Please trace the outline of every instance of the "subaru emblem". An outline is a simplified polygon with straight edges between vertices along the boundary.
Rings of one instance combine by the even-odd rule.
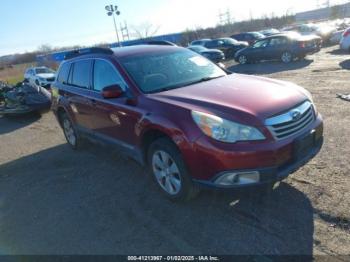
[[[290,116],[291,116],[293,121],[295,121],[299,120],[301,116],[301,112],[298,110],[294,110],[290,111]]]

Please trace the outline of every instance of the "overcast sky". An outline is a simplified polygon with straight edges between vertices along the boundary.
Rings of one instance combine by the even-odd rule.
[[[23,0],[0,0],[1,19],[0,32],[0,55],[34,50],[43,43],[53,46],[86,45],[104,42],[116,42],[116,38],[112,18],[107,16],[104,7],[108,4],[118,5],[121,13],[117,21],[127,21],[131,34],[134,27],[139,28],[146,23],[151,24],[158,29],[157,34],[163,34],[179,32],[188,28],[215,26],[219,21],[218,13],[230,10],[233,19],[237,21],[248,19],[251,15],[255,18],[270,14],[280,15],[289,12],[297,12],[316,8],[318,4],[323,4],[326,0],[292,0],[288,1],[280,0],[205,0],[121,0],[117,1],[99,0],[33,0],[29,1]],[[347,2],[344,0],[330,0],[331,4]]]

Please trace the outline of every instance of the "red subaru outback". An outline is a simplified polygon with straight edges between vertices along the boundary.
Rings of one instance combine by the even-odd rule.
[[[263,187],[270,187],[275,182],[285,178],[317,154],[323,143],[323,128],[322,119],[316,108],[308,91],[292,83],[253,76],[230,74],[203,57],[187,49],[170,46],[135,46],[115,49],[92,49],[85,53],[70,53],[59,69],[58,76],[52,88],[53,96],[53,110],[63,130],[68,143],[74,148],[79,147],[83,138],[91,138],[101,140],[117,148],[148,167],[162,192],[170,198],[176,200],[190,199],[201,187],[224,189],[259,185]]]

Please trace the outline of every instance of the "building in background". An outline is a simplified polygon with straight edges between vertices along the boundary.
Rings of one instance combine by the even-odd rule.
[[[295,16],[296,23],[297,22],[318,21],[323,20],[333,19],[340,18],[350,17],[350,3],[346,3],[346,4],[327,7],[299,13],[298,12]]]
[[[38,65],[43,65],[48,66],[52,68],[57,68],[60,62],[64,60],[67,53],[68,53],[74,50],[67,50],[63,51],[60,51],[47,54],[43,55],[38,55],[36,58]],[[138,45],[148,40],[161,41],[168,41],[172,42],[176,44],[180,44],[182,40],[182,33],[173,33],[175,34],[171,34],[155,36],[145,39],[141,39],[131,40],[121,42],[121,46],[125,46]],[[115,48],[119,46],[117,42],[110,44],[106,46],[110,48]],[[88,48],[84,48],[78,49],[83,52],[89,49],[89,47]]]

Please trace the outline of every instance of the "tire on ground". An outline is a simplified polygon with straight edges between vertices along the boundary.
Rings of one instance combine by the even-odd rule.
[[[175,144],[168,138],[159,138],[153,142],[150,146],[148,150],[147,159],[150,174],[160,190],[166,195],[166,197],[173,201],[187,201],[193,198],[198,194],[199,190],[193,183],[190,177],[184,161],[182,157],[181,153]],[[159,151],[161,150],[169,154],[174,161],[178,168],[181,179],[181,187],[180,191],[176,194],[172,195],[164,190],[160,185],[153,171],[152,160],[153,156],[155,152]]]

